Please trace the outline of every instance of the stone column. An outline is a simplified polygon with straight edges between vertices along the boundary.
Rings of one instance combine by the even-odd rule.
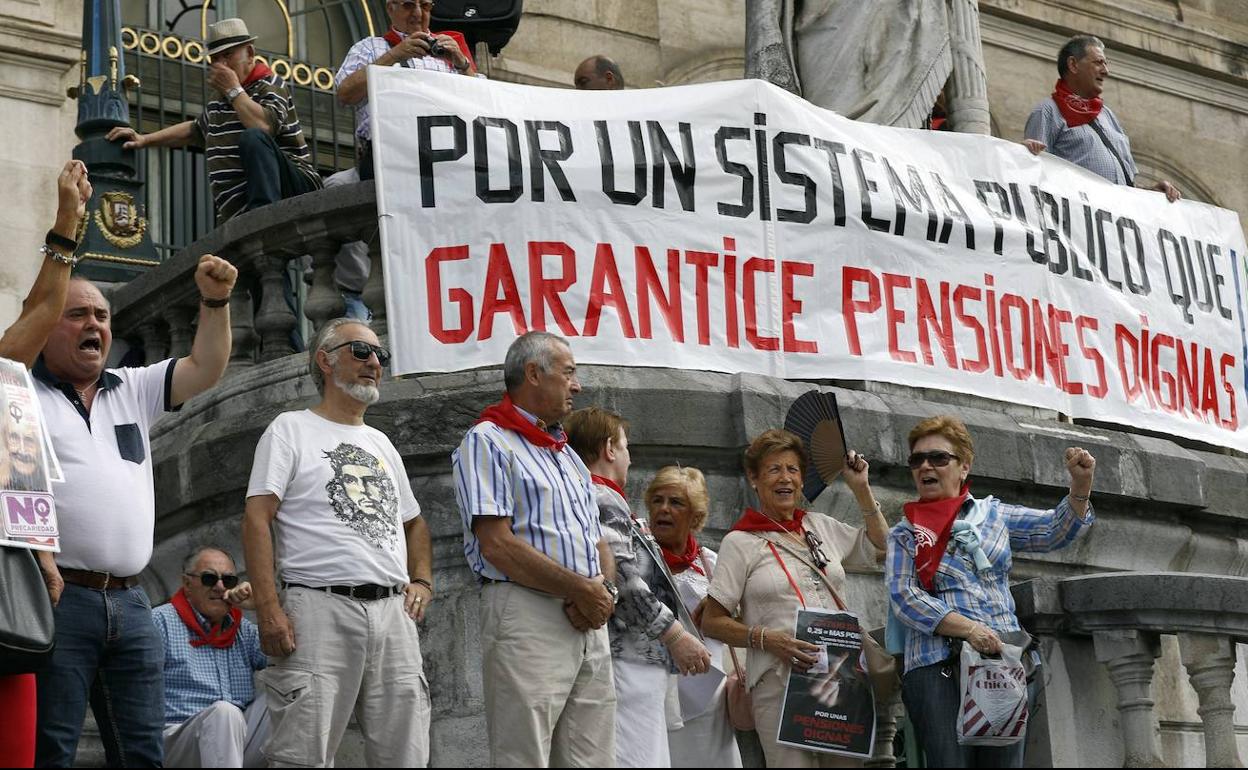
[[[1161,767],[1159,728],[1153,712],[1154,702],[1151,696],[1154,662],[1160,654],[1159,639],[1156,633],[1128,629],[1095,631],[1093,637],[1096,660],[1106,666],[1109,675],[1117,690],[1124,752],[1124,767]]]
[[[140,325],[138,330],[144,345],[145,359],[146,365],[151,365],[167,359],[169,355],[169,345],[168,330],[156,320],[151,320]]]
[[[194,336],[193,322],[196,318],[197,308],[193,306],[181,304],[174,304],[164,309],[163,316],[169,327],[170,346],[168,355],[178,359],[190,354]]]
[[[1235,644],[1225,635],[1179,632],[1178,637],[1182,661],[1188,672],[1190,682],[1198,694],[1200,706],[1197,711],[1203,723],[1206,759],[1206,767],[1244,767],[1238,754],[1234,718],[1235,707],[1231,697],[1231,686],[1234,680],[1236,659]]]
[[[946,108],[951,127],[957,132],[991,134],[986,76],[979,25],[979,12],[976,0],[947,0],[947,5],[952,61],[952,73],[946,93]]]
[[[254,326],[254,313],[251,288],[252,277],[241,272],[230,299],[231,329],[232,345],[228,369],[245,368],[255,365],[255,353],[257,337]]]
[[[260,271],[261,295],[259,309],[255,316],[254,324],[261,341],[260,361],[265,362],[277,359],[295,352],[291,340],[291,334],[297,325],[297,320],[286,299],[285,274],[288,259],[281,256],[260,256],[258,243],[254,249],[255,255],[253,260],[247,260],[257,265]]]
[[[327,320],[340,317],[345,313],[345,304],[335,284],[334,277],[337,255],[341,245],[335,240],[321,238],[308,244],[308,250],[312,259],[313,275],[312,285],[305,301],[304,313],[313,324],[315,331],[319,331]]]
[[[894,742],[898,727],[898,722],[904,711],[899,689],[889,701],[884,703],[877,703],[876,737],[874,745],[873,757],[865,763],[865,767],[895,767]]]

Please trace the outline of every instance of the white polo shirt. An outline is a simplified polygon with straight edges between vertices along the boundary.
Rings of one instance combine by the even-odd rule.
[[[149,429],[164,411],[173,411],[170,404],[174,358],[148,367],[111,369],[103,371],[89,415],[71,385],[58,380],[39,359],[31,373],[65,481],[52,484],[62,548],[55,561],[62,567],[108,572],[120,576],[136,575],[148,565],[153,549],[154,525],[154,498]]]

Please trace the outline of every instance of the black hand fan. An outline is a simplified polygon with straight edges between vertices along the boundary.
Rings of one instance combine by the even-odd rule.
[[[835,395],[829,392],[813,390],[799,396],[790,407],[785,418],[785,429],[799,436],[806,445],[810,460],[804,479],[803,492],[807,500],[812,501],[844,470],[847,450],[843,427]]]

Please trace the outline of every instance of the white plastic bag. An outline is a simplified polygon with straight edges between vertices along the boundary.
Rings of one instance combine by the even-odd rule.
[[[1002,746],[1014,744],[1023,739],[1028,716],[1028,694],[1021,647],[1003,643],[1000,657],[984,657],[968,643],[963,643],[960,657],[961,707],[957,722],[958,744],[970,746]]]

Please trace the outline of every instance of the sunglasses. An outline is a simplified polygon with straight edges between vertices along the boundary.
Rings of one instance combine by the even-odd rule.
[[[202,585],[207,588],[212,588],[220,581],[227,590],[235,588],[239,583],[239,576],[235,574],[227,574],[219,575],[213,572],[205,571],[197,574],[185,573],[187,577],[198,577]]]
[[[341,348],[349,346],[353,357],[360,361],[367,361],[372,353],[376,355],[382,367],[388,366],[392,354],[386,348],[359,340],[342,343],[326,350],[327,353],[333,352]]]
[[[946,467],[953,460],[958,459],[957,455],[944,451],[932,451],[930,452],[916,452],[911,454],[908,459],[908,465],[910,469],[915,470],[919,469],[926,460],[933,468],[939,468]]]
[[[821,572],[828,566],[829,560],[821,547],[823,543],[822,539],[812,531],[808,530],[804,532],[804,538],[811,555],[813,563]]]

